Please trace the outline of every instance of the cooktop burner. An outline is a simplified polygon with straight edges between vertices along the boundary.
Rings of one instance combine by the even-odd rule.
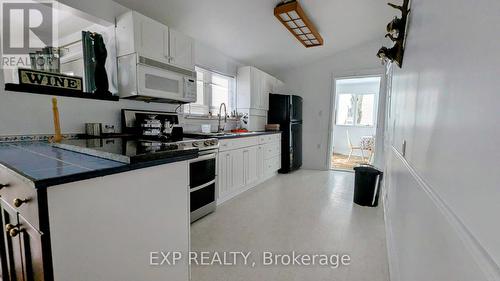
[[[123,137],[121,138],[107,138],[79,139],[63,140],[58,146],[65,149],[72,150],[96,156],[126,163],[134,163],[182,155],[195,153],[200,150],[214,149],[218,148],[218,139],[191,139],[185,138],[181,141],[175,142],[166,142],[150,139]]]

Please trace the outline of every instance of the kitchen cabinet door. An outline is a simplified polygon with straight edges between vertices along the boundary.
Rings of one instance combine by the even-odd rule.
[[[170,64],[193,71],[195,67],[194,58],[194,40],[188,36],[185,35],[173,29],[169,29],[169,48]]]
[[[44,276],[44,272],[42,250],[42,234],[37,230],[30,226],[30,224],[21,216],[19,216],[20,230],[19,237],[21,246],[21,250],[23,259],[23,274],[26,281],[41,281],[45,280]]]
[[[244,177],[244,185],[250,185],[256,182],[257,182],[258,178],[257,160],[258,150],[258,146],[252,146],[254,147],[250,147],[243,149],[243,155]]]
[[[245,185],[244,157],[244,153],[245,149],[237,149],[239,150],[235,150],[231,151],[232,171],[231,170],[233,179],[231,189],[229,190],[234,191],[243,188]]]
[[[232,156],[230,151],[226,151],[228,152],[223,152],[219,153],[219,157],[218,162],[219,166],[218,173],[218,198],[222,198],[230,192],[230,188],[232,185],[232,162],[231,158]]]
[[[274,85],[273,84],[273,89],[272,93],[284,93],[285,91],[285,83],[280,80],[275,78]]]
[[[7,254],[5,244],[0,245],[0,280],[8,280],[7,277],[8,273],[7,266]],[[6,223],[4,222],[3,217],[3,211],[0,205],[0,224],[2,227],[2,231],[0,231],[0,243],[4,243],[5,239],[5,235],[8,234],[3,230]]]
[[[257,69],[252,67],[250,71],[250,103],[250,108],[259,109],[261,109],[261,81],[262,73],[261,71]]]
[[[19,229],[18,213],[0,198],[0,207],[2,219],[2,229],[3,234],[2,247],[4,252],[2,258],[2,280],[7,281],[22,281],[26,280],[23,274],[23,266],[19,233],[12,232],[7,230]]]
[[[274,77],[271,76],[266,73],[262,73],[261,83],[260,98],[260,107],[259,109],[265,110],[269,110],[269,93],[273,92]]]
[[[168,27],[162,24],[144,16],[137,13],[134,13],[137,31],[136,29],[135,33],[137,45],[137,50],[140,54],[142,56],[162,62],[169,63],[168,58],[168,52],[169,40]]]
[[[257,178],[259,179],[263,178],[264,174],[264,145],[259,145],[257,148],[256,156],[256,160]]]

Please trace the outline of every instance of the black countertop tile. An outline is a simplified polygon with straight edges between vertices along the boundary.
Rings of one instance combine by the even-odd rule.
[[[55,147],[45,142],[17,142],[15,143],[0,143],[0,164],[13,171],[23,178],[24,181],[36,188],[45,187],[87,179],[158,165],[192,159],[198,157],[198,151],[196,150],[189,154],[185,152],[181,155],[173,155],[167,158],[132,164],[123,163],[81,153],[70,151]]]

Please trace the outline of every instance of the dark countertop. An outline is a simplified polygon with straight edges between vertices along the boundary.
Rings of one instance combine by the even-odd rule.
[[[198,150],[194,150],[190,153],[184,153],[181,155],[150,161],[132,164],[123,163],[81,153],[71,151],[55,147],[46,142],[10,142],[8,143],[0,143],[0,166],[4,166],[19,175],[26,183],[31,185],[35,188],[41,188],[93,178],[164,164],[192,159],[198,157]]]
[[[185,131],[184,136],[195,138],[211,138],[224,139],[228,139],[241,138],[258,136],[263,135],[275,134],[282,133],[281,131],[258,131],[260,132],[244,133],[233,133],[227,132],[232,135],[221,135],[219,136],[211,134],[207,134],[199,132],[186,132]]]

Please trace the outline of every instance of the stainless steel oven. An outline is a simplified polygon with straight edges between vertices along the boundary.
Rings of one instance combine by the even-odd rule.
[[[200,151],[199,157],[190,161],[189,166],[190,199],[190,209],[191,215],[190,220],[193,222],[210,213],[215,211],[216,205],[217,179],[217,149],[213,149],[207,150]]]

